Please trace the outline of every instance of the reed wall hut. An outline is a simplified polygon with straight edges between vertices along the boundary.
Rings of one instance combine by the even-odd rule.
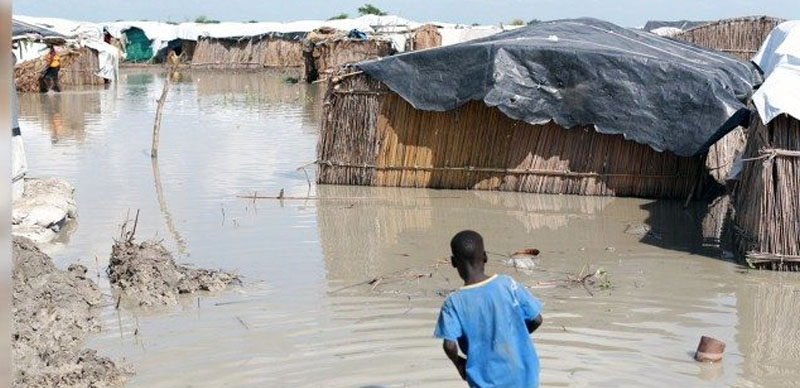
[[[96,74],[100,67],[99,54],[96,50],[87,47],[73,46],[59,46],[57,51],[61,59],[61,68],[59,72],[59,82],[61,86],[94,85],[101,85],[105,84],[105,79]],[[17,63],[14,67],[14,79],[18,92],[36,92],[40,91],[42,72],[46,64],[43,58],[37,58]]]
[[[735,227],[738,249],[752,265],[768,267],[774,269],[800,269],[800,120],[783,113],[766,124],[757,119],[749,134],[748,144],[743,157],[743,166],[737,189]]]
[[[304,64],[303,51],[303,43],[306,33],[272,33],[246,37],[223,38],[207,37],[199,37],[192,59],[192,65],[200,67],[245,68],[302,68]]]
[[[745,17],[726,19],[702,24],[686,30],[672,37],[676,39],[692,43],[726,53],[743,61],[749,61],[756,53],[770,32],[784,20],[778,18],[766,16],[750,16]]]
[[[741,172],[735,194],[735,213],[734,220],[737,244],[740,251],[751,265],[763,266],[775,269],[800,269],[800,97],[796,94],[800,87],[800,71],[795,64],[800,63],[800,21],[790,21],[781,24],[772,31],[752,61],[762,70],[766,79],[753,97],[753,104],[758,114],[749,132],[746,150],[743,156]]]
[[[705,175],[702,165],[705,150],[745,118],[747,110],[737,96],[747,96],[752,92],[753,67],[703,49],[591,19],[540,23],[472,43],[415,52],[357,64],[332,77],[325,101],[318,153],[318,183],[493,190],[568,194],[687,198]],[[675,75],[685,81],[679,85],[673,81]],[[708,106],[707,101],[721,102],[717,107]],[[642,42],[633,50],[630,41]],[[732,116],[729,107],[739,109]],[[674,63],[681,64],[664,73]]]
[[[412,51],[442,46],[442,36],[437,25],[431,24],[426,24],[414,30],[406,41],[405,51]]]
[[[673,38],[716,50],[725,53],[743,61],[749,62],[771,30],[783,20],[777,18],[765,16],[750,16],[703,23],[687,29],[672,36]],[[737,128],[710,148],[706,160],[706,164],[712,175],[719,182],[723,184],[729,173],[735,158],[743,152],[746,138],[744,128]]]
[[[392,55],[396,53],[392,41],[379,36],[371,35],[366,38],[349,36],[341,31],[324,28],[310,33],[305,41],[304,52],[304,76],[307,81],[311,82],[321,78],[325,78],[339,67],[346,64]]]

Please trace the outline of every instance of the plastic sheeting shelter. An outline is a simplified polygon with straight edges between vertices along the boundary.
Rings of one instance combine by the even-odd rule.
[[[649,146],[658,151],[670,151],[682,156],[698,155],[748,117],[746,102],[760,78],[752,66],[716,52],[643,32],[624,28],[595,19],[577,19],[542,23],[439,49],[403,54],[360,63],[357,67],[395,92],[417,109],[429,111],[446,111],[454,109],[474,99],[498,109],[511,118],[533,124],[542,124],[552,121],[565,128],[592,124],[599,133],[620,134],[626,138]]]
[[[154,55],[153,49],[151,45],[151,41],[142,29],[135,27],[131,27],[124,32],[126,41],[125,48],[126,55],[125,60],[129,62],[146,62],[152,59]]]
[[[629,196],[686,199],[704,179],[702,156],[709,146],[750,116],[745,104],[760,78],[753,66],[714,51],[592,19],[547,22],[460,44],[388,57],[354,65],[364,73],[345,68],[331,80],[326,98],[318,150],[318,183],[493,190],[564,194]]]

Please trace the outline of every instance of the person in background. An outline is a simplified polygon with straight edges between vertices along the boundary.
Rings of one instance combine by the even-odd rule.
[[[525,287],[506,275],[485,275],[484,268],[487,259],[482,237],[477,232],[466,230],[455,235],[451,241],[451,263],[457,270],[466,285],[452,293],[446,298],[441,309],[434,336],[443,339],[444,352],[470,387],[536,388],[539,384],[539,359],[530,336],[542,323],[541,304]],[[459,348],[467,357],[459,356]]]
[[[61,92],[58,78],[61,59],[54,46],[50,46],[49,50],[44,59],[45,67],[42,72],[41,91],[46,92],[52,89],[57,92]]]

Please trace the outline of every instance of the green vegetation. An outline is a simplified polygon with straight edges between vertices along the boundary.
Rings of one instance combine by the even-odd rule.
[[[218,20],[211,19],[204,15],[201,15],[194,19],[195,24],[196,23],[209,24],[213,24],[220,23],[220,21]]]
[[[388,14],[371,4],[366,4],[363,6],[358,8],[358,12],[360,16],[369,15],[374,15],[383,16]]]
[[[525,25],[525,24],[524,20],[520,19],[514,19],[508,24],[515,26],[520,26]]]
[[[258,21],[256,20],[250,20],[246,23],[250,23],[250,24],[254,23],[258,23]]]
[[[542,20],[537,19],[533,19],[527,22],[528,25],[534,25],[542,22],[540,21]]]
[[[167,24],[172,25],[176,25],[179,23],[171,20],[169,20],[165,22]]]
[[[349,18],[349,14],[344,12],[337,14],[327,19],[330,20],[338,20],[347,19]]]

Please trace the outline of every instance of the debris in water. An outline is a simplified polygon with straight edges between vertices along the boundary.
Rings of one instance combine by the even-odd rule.
[[[22,197],[14,202],[12,209],[12,234],[30,239],[37,243],[49,242],[55,238],[61,229],[76,218],[77,209],[74,199],[74,187],[66,181],[55,178],[45,179],[25,179],[25,191]]]
[[[192,268],[184,265],[176,265],[171,255],[163,246],[160,241],[146,241],[139,243],[134,242],[135,222],[131,233],[126,231],[127,221],[122,227],[121,238],[114,242],[107,272],[111,284],[125,296],[144,306],[159,304],[167,305],[178,303],[178,294],[187,294],[199,291],[217,291],[225,289],[230,283],[241,282],[237,274],[222,271]]]
[[[534,270],[536,265],[533,259],[535,256],[539,255],[540,251],[534,248],[529,248],[527,249],[519,250],[510,254],[507,259],[504,259],[504,264],[512,267],[519,271],[523,271],[528,272]]]
[[[722,358],[725,347],[725,343],[712,337],[702,336],[698,345],[697,351],[695,353],[695,360],[699,362],[716,362],[721,360]]]
[[[13,242],[14,269],[13,274],[12,350],[14,370],[14,386],[25,387],[122,387],[133,370],[127,365],[119,365],[110,359],[97,354],[95,350],[83,348],[83,343],[89,334],[100,331],[100,325],[94,309],[102,304],[103,297],[96,285],[86,277],[87,270],[83,265],[71,264],[66,272],[55,267],[51,259],[37,248],[31,240],[16,237]]]
[[[648,234],[651,230],[650,226],[643,224],[629,224],[625,230],[625,233],[642,237]]]

